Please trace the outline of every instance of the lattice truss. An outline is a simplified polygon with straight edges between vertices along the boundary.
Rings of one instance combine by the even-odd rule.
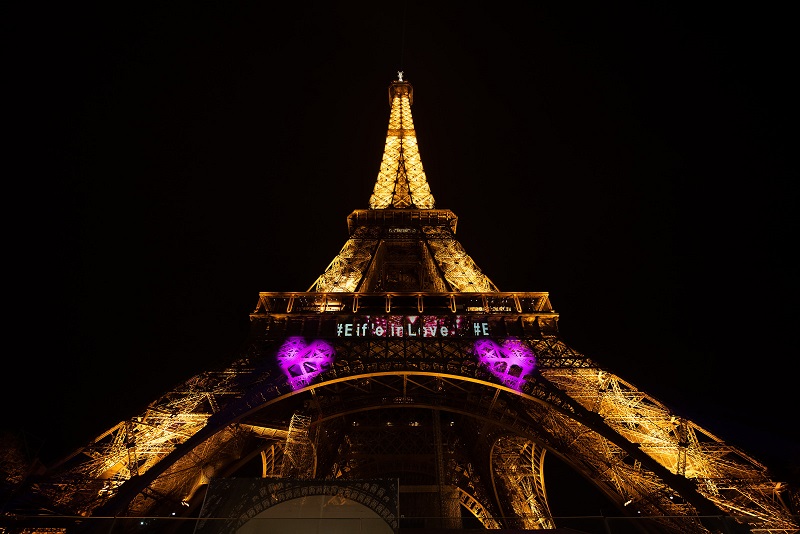
[[[311,422],[311,416],[294,413],[291,418],[285,445],[283,459],[280,473],[281,477],[286,478],[308,479],[313,478],[315,470],[315,456],[308,432]]]
[[[401,434],[394,428],[383,428],[377,423],[371,424],[363,420],[348,432],[343,441],[344,445],[334,474],[338,478],[368,478],[378,476],[382,473],[401,469],[407,473],[414,473],[418,476],[431,476],[435,467],[429,455],[434,446],[430,432],[425,429],[412,427],[406,428]]]
[[[522,412],[500,396],[501,391],[476,385],[459,381],[458,377],[398,376],[373,376],[368,379],[337,383],[318,395],[322,408],[329,419],[337,410],[350,411],[352,407],[347,400],[376,388],[395,391],[397,396],[389,399],[394,405],[415,402],[434,392],[448,391],[447,396],[437,398],[435,403],[443,408],[484,418],[494,424],[513,428],[523,437],[509,438],[497,442],[492,455],[493,468],[491,474],[494,484],[500,485],[498,502],[510,502],[511,509],[493,516],[520,517],[520,528],[543,528],[552,521],[546,499],[542,466],[544,449],[530,441],[536,439],[563,450],[580,435],[593,432],[572,420],[539,403],[524,403],[530,405],[528,414],[536,423],[535,427],[525,422]],[[384,466],[374,464],[379,453],[407,453],[408,441],[415,433],[407,431],[403,441],[398,441],[396,434],[380,429],[370,429],[364,439],[354,439],[358,434],[351,432],[350,447],[357,445],[358,450],[347,453],[343,471],[337,475],[364,476],[379,472]],[[452,482],[460,489],[459,501],[468,509],[488,528],[500,528],[483,504],[490,502],[481,492],[480,479],[469,464],[454,468],[452,462],[449,470]],[[431,466],[424,462],[415,468],[404,459],[406,467],[416,471],[431,472]],[[461,366],[460,373],[464,376],[480,376],[477,368]],[[574,454],[594,454],[591,448],[595,442],[588,442],[584,449],[571,449]],[[694,532],[679,525],[672,529],[677,532]],[[606,456],[599,456],[590,465],[602,464]],[[454,360],[447,367],[451,372],[458,369]],[[607,491],[617,497],[616,487]],[[467,476],[457,476],[462,472],[468,472]],[[692,508],[687,508],[689,515],[693,515]],[[424,443],[411,449],[418,450]],[[331,405],[328,400],[337,400]],[[695,532],[706,532],[700,528]]]
[[[183,456],[172,465],[142,492],[135,497],[128,506],[128,515],[151,515],[159,505],[172,503],[173,506],[182,503],[188,503],[198,489],[209,482],[217,473],[218,469],[242,455],[249,433],[242,429],[234,427],[226,427],[201,443],[188,454]]]
[[[515,516],[521,518],[521,528],[530,529],[556,529],[547,501],[543,468],[545,452],[544,448],[524,438],[504,436],[496,440],[492,448],[491,459],[494,478],[502,483],[506,492],[510,497],[509,501]]]
[[[219,409],[218,403],[227,397],[239,395],[234,383],[237,376],[248,371],[238,362],[225,371],[204,373],[189,380],[150,404],[144,412],[111,428],[52,468],[53,475],[39,486],[39,491],[58,509],[70,510],[74,513],[86,513],[107,501],[123,483],[135,475],[141,475],[203,427],[210,415]],[[199,467],[205,459],[196,453],[176,463],[166,477],[162,476],[151,490],[157,493],[160,487],[168,494],[188,496],[198,480],[202,478]],[[217,454],[223,442],[227,444],[234,437],[222,433],[202,445],[210,455]]]
[[[410,92],[402,90],[404,84],[394,86],[395,91],[392,101],[388,131],[378,177],[369,204],[370,209],[399,208],[433,209],[435,203],[424,172],[419,152],[411,111]]]
[[[429,410],[413,410],[395,419],[396,425],[386,426],[391,416],[384,420],[378,411],[365,412],[348,423],[329,473],[334,478],[353,478],[383,476],[383,473],[401,470],[417,484],[432,483],[431,477],[438,469],[440,478],[449,489],[453,499],[446,504],[454,507],[453,517],[458,517],[458,507],[463,506],[488,529],[502,528],[494,517],[501,515],[486,506],[492,504],[480,476],[473,467],[470,454],[458,434],[450,427],[442,428],[443,452],[446,459],[440,463],[434,457],[436,438]],[[436,377],[423,376],[409,377],[373,377],[372,379],[338,383],[330,388],[323,388],[324,393],[316,396],[325,406],[326,412],[344,399],[376,388],[397,393],[392,402],[401,405],[411,402],[421,393],[441,392],[445,389],[460,389],[456,383]]]
[[[603,421],[670,471],[696,481],[698,491],[721,508],[763,532],[797,532],[797,528],[781,499],[782,484],[771,481],[764,466],[744,453],[692,422],[675,416],[664,405],[615,375],[593,366],[580,368],[542,368],[541,374],[586,408],[602,415]],[[653,515],[691,515],[687,505],[682,504],[677,495],[672,495],[663,482],[630,458],[618,447],[595,432],[590,432],[574,421],[551,411],[547,416],[550,429],[582,459],[592,465],[592,470],[613,489],[633,505]]]
[[[465,292],[498,292],[497,288],[485,274],[484,274],[449,230],[443,227],[425,226],[423,229],[434,258],[448,283],[452,286],[454,291]]]
[[[798,529],[782,500],[782,485],[771,481],[762,465],[693,423],[674,417],[665,406],[617,377],[601,370],[595,363],[555,338],[527,341],[538,357],[541,376],[567,394],[568,398],[602,417],[603,422],[670,471],[696,481],[698,490],[711,501],[760,532],[797,533]],[[511,421],[521,435],[559,451],[611,498],[620,504],[627,503],[646,516],[655,517],[673,532],[708,532],[696,519],[697,511],[663,480],[620,447],[563,410],[564,402],[533,383],[530,393],[545,403],[520,399],[521,404],[514,409],[502,399],[463,402],[465,398],[457,395],[458,409],[467,409],[476,414],[486,410],[495,422]],[[347,351],[350,359],[337,361],[331,374],[337,376],[402,368],[399,362],[425,352],[413,344],[391,341],[378,346],[354,345]],[[439,355],[428,354],[415,368],[443,373],[440,378],[466,376],[486,379],[478,367],[463,356],[471,349],[454,343],[442,344]],[[388,377],[372,377],[368,382],[391,388]],[[541,496],[541,491],[533,489],[533,478],[524,500]],[[406,385],[394,387],[399,399],[407,399]],[[454,382],[446,381],[451,391],[462,389]],[[436,401],[449,406],[449,396]],[[522,423],[521,410],[531,423]]]
[[[457,486],[460,505],[470,512],[487,529],[498,529],[503,528],[484,503],[489,503],[489,499],[484,493],[483,487],[480,483],[480,478],[478,474],[474,472],[471,463],[467,463],[459,473],[463,478]]]
[[[329,417],[337,405],[327,405],[323,398],[359,398],[334,389],[329,396],[324,379],[353,377],[352,387],[364,392],[371,383],[395,392],[392,402],[406,402],[412,396],[435,395],[442,408],[474,414],[486,413],[495,424],[513,424],[519,435],[559,451],[612,498],[630,503],[649,517],[659,516],[676,532],[707,532],[698,524],[689,523],[696,513],[675,491],[618,446],[558,408],[558,398],[548,397],[532,385],[532,393],[541,403],[506,391],[507,400],[519,399],[516,407],[494,394],[494,399],[474,398],[476,384],[460,382],[464,377],[491,380],[470,355],[471,343],[455,339],[435,346],[400,340],[371,344],[353,341],[338,347],[348,357],[337,360],[319,386],[321,407]],[[672,472],[696,480],[699,492],[719,506],[764,532],[797,533],[797,528],[781,501],[780,486],[770,481],[763,466],[693,423],[674,417],[665,406],[616,376],[606,372],[556,338],[525,340],[537,356],[541,376],[587,410],[598,413],[606,424]],[[226,404],[225,397],[241,397],[238,376],[253,371],[240,362],[224,372],[199,375],[152,404],[143,414],[115,426],[64,462],[57,474],[39,489],[60,508],[86,513],[103,503],[133,474],[141,475],[205,425],[211,414],[219,411],[218,404]],[[290,433],[239,424],[223,428],[175,462],[130,504],[128,512],[145,514],[158,502],[187,500],[221,466],[240,454],[249,435],[289,441]],[[549,518],[535,450],[526,451],[521,441],[499,446],[505,455],[495,458],[495,477],[521,488],[514,507],[537,519]],[[460,495],[461,502],[490,524],[477,492]],[[391,375],[369,378],[365,387],[358,375],[395,370]],[[397,374],[406,369],[438,374],[426,377]],[[437,396],[444,386],[451,395]]]
[[[355,292],[359,285],[374,255],[379,242],[377,238],[380,228],[361,227],[356,229],[338,254],[326,268],[324,272],[312,285],[309,291],[324,292]]]

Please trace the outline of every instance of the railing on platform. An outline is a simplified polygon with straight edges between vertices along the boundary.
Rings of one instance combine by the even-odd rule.
[[[452,292],[446,293],[418,292],[405,293],[397,292],[365,293],[321,292],[261,292],[259,296],[258,304],[251,315],[283,314],[336,313],[368,314],[402,312],[415,312],[421,314],[459,314],[470,313],[493,314],[515,314],[556,315],[549,301],[549,294],[545,292],[501,292],[467,293]]]

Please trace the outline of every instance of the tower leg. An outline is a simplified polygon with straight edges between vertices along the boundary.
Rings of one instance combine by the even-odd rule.
[[[462,529],[460,509],[460,502],[458,496],[458,490],[448,483],[446,475],[448,471],[447,466],[447,461],[444,452],[444,445],[442,437],[441,422],[441,415],[439,410],[432,410],[432,415],[434,435],[435,459],[437,467],[437,481],[438,489],[439,518],[435,526],[439,528],[456,529]]]

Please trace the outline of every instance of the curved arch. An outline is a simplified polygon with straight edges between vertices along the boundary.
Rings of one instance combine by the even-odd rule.
[[[567,419],[574,421],[598,436],[597,440],[613,451],[617,450],[634,459],[638,466],[654,474],[662,486],[671,487],[703,515],[724,515],[716,505],[700,494],[689,480],[673,474],[606,423],[597,413],[590,411],[538,373],[526,379],[520,391],[496,382],[477,365],[466,367],[453,365],[450,369],[422,370],[417,366],[406,362],[389,370],[339,372],[320,376],[320,381],[294,391],[281,382],[252,390],[210,417],[206,425],[142,475],[126,482],[104,508],[103,513],[121,513],[127,503],[142,492],[179,459],[213,435],[267,408],[311,392],[317,392],[337,385],[367,380],[384,381],[408,377],[436,379],[468,384],[494,391],[494,398],[501,396],[523,406],[522,410],[513,414],[509,411],[498,421],[496,412],[492,417],[492,425],[505,425],[516,434],[524,436],[537,436],[551,447],[567,446],[566,437],[549,435],[546,426],[551,423],[563,426]],[[457,406],[446,406],[450,398],[430,392],[431,401],[421,403],[420,407],[432,405],[449,410],[456,410]],[[389,405],[360,406],[358,410],[385,408]],[[473,417],[482,411],[472,407],[468,416]],[[624,489],[617,488],[616,499],[624,495]],[[632,474],[621,473],[622,480]],[[605,492],[609,491],[608,487],[597,486]],[[508,415],[510,420],[502,420]]]
[[[235,479],[214,479],[210,485],[197,529],[198,534],[231,534],[263,531],[259,524],[267,523],[274,529],[279,519],[291,519],[291,531],[303,533],[299,518],[312,518],[313,532],[317,532],[320,525],[319,520],[328,519],[325,531],[348,532],[338,527],[346,528],[370,526],[368,532],[389,534],[399,527],[398,506],[398,485],[396,481],[382,480],[358,480],[336,481],[273,479]]]
[[[501,527],[495,518],[493,518],[480,501],[475,498],[469,493],[462,488],[457,488],[457,489],[461,506],[468,510],[486,529],[500,529]]]
[[[325,495],[316,495],[286,500],[277,504],[250,518],[236,530],[236,534],[258,534],[266,531],[273,532],[291,532],[295,534],[317,534],[321,532],[328,534],[348,534],[355,532],[366,534],[393,534],[393,529],[376,513],[367,506],[349,498],[338,498]],[[335,507],[329,506],[334,498],[337,502]]]

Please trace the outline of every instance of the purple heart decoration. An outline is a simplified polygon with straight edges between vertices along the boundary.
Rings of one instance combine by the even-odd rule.
[[[323,340],[315,340],[307,345],[301,335],[287,338],[277,353],[277,359],[280,366],[286,376],[292,389],[296,390],[311,384],[317,376],[333,362],[335,352],[332,346]]]
[[[490,339],[482,339],[476,340],[474,347],[478,360],[482,364],[505,385],[519,392],[524,382],[524,377],[532,372],[535,367],[536,360],[535,355],[531,349],[515,338],[508,338],[499,344]]]

